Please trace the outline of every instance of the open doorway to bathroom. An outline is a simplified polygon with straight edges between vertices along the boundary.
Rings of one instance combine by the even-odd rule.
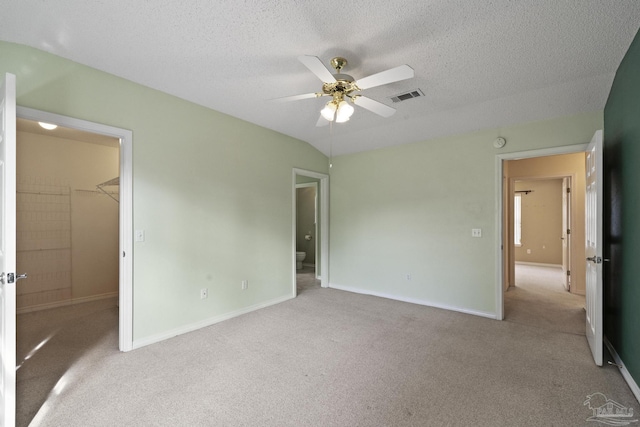
[[[310,182],[296,183],[296,286],[298,294],[310,288],[320,287],[320,282],[318,279],[318,273],[316,269],[318,248],[318,230],[319,226],[318,221],[319,217],[318,210],[318,186],[319,180],[314,178],[298,176],[297,181],[308,181]]]
[[[329,195],[328,182],[328,175],[320,173],[298,169],[293,170],[293,222],[292,226],[293,236],[292,253],[294,296],[311,287],[328,287],[329,282],[328,257],[328,199]]]

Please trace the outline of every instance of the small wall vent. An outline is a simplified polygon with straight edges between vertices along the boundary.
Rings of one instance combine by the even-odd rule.
[[[416,89],[411,91],[390,97],[391,100],[395,103],[404,101],[415,98],[424,96],[424,94],[420,89]]]

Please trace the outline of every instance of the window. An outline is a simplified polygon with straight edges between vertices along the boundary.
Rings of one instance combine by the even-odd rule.
[[[521,194],[515,194],[514,199],[514,242],[516,246],[522,246],[521,239],[522,224],[521,219]]]

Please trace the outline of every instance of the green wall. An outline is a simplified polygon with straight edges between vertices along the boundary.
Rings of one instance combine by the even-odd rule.
[[[492,316],[496,314],[496,235],[496,155],[549,147],[588,143],[596,129],[602,128],[602,111],[499,129],[489,130],[334,158],[331,173],[331,235],[330,272],[331,286],[352,289],[374,294]],[[499,134],[507,139],[507,145],[498,151],[491,144]],[[472,228],[482,228],[482,238],[471,238]]]
[[[296,167],[324,173],[328,171],[327,158],[309,144],[108,74],[29,47],[0,42],[0,73],[10,72],[17,76],[18,105],[127,129],[133,130],[133,228],[146,230],[146,241],[135,243],[133,263],[134,319],[134,342],[151,341],[168,333],[292,295],[293,291],[292,262],[292,168]],[[199,300],[199,290],[208,287],[209,299]],[[241,280],[249,280],[248,290],[241,291]]]
[[[605,109],[604,116],[605,175],[604,179],[605,195],[605,258],[611,259],[610,263],[605,264],[605,334],[620,356],[636,383],[640,383],[640,264],[637,257],[640,252],[640,90],[640,31],[635,38],[617,71]]]

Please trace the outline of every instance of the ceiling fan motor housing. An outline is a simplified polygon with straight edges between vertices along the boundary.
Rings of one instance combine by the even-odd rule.
[[[352,76],[345,74],[335,74],[334,76],[337,82],[331,83],[323,83],[323,93],[329,95],[333,95],[337,93],[341,93],[343,95],[348,95],[353,92],[359,90]]]

